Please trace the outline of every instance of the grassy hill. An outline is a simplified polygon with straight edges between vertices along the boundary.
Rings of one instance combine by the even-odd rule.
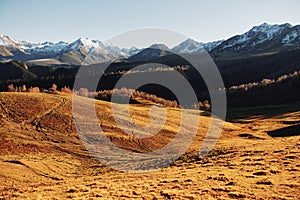
[[[197,157],[211,118],[202,111],[188,110],[190,120],[196,120],[198,111],[202,114],[196,135],[193,142],[185,154],[180,157],[175,163],[168,167],[154,171],[141,173],[126,173],[117,171],[98,162],[84,147],[74,126],[71,110],[72,106],[71,95],[64,94],[26,93],[0,93],[0,169],[0,197],[6,199],[14,198],[23,199],[65,199],[70,198],[81,199],[85,198],[114,199],[130,198],[145,199],[233,199],[237,198],[250,199],[260,198],[289,199],[297,199],[300,189],[300,180],[298,175],[300,168],[300,141],[299,130],[293,129],[295,136],[285,137],[271,137],[268,133],[281,130],[288,127],[298,127],[300,114],[298,104],[266,108],[236,109],[229,112],[228,120],[225,124],[221,137],[212,151],[201,160]],[[170,142],[177,132],[180,119],[180,110],[176,108],[167,108],[166,112],[168,117],[164,126],[160,133],[153,137],[143,139],[126,135],[119,129],[113,118],[111,110],[111,103],[102,101],[96,101],[97,115],[106,136],[116,145],[127,151],[143,153],[160,148]],[[147,125],[150,121],[148,114],[150,105],[130,105],[130,113],[136,124]],[[117,105],[121,112],[127,105]],[[83,105],[91,99],[82,98]],[[122,111],[118,116],[123,117]]]

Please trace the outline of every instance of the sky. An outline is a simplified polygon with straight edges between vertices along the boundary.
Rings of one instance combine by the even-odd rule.
[[[265,22],[273,24],[289,23],[293,25],[300,24],[300,0],[253,0],[249,1],[233,0],[124,0],[17,0],[0,0],[0,34],[7,35],[18,40],[24,40],[32,42],[39,42],[50,41],[54,42],[63,41],[69,42],[81,37],[106,41],[119,34],[125,32],[143,28],[151,28],[164,29],[180,33],[185,36],[201,42],[206,42],[229,38],[234,35],[243,33],[255,26]],[[147,38],[147,43],[155,43],[164,41],[153,41]],[[170,42],[166,42],[169,47],[175,45]]]

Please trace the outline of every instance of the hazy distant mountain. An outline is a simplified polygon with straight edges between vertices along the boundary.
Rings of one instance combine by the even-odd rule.
[[[143,48],[144,49],[139,49],[135,47],[131,47],[130,49],[123,48],[122,51],[123,52],[129,56],[129,57],[134,55],[138,53],[143,50],[145,49]]]
[[[168,55],[173,54],[169,48],[166,45],[162,44],[154,44],[149,47],[144,49],[135,55],[131,56],[127,61],[132,62],[136,62],[152,60],[153,59]]]
[[[193,53],[198,52],[202,50],[205,50],[209,52],[224,41],[224,40],[215,41],[215,42],[204,43],[200,43],[190,38],[189,38],[178,45],[172,48],[172,51],[179,54]]]

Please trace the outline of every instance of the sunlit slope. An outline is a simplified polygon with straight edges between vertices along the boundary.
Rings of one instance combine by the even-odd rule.
[[[297,128],[300,123],[298,104],[264,108],[240,109],[230,111],[229,116],[231,123],[226,122],[221,137],[210,153],[200,160],[198,154],[211,119],[208,114],[201,111],[187,110],[190,120],[197,120],[198,112],[202,114],[196,135],[189,149],[171,166],[151,172],[135,174],[119,172],[99,162],[87,151],[80,138],[73,121],[71,96],[63,94],[58,95],[39,93],[0,93],[0,182],[0,197],[7,199],[13,198],[22,199],[65,199],[70,198],[81,199],[88,198],[109,199],[130,199],[134,198],[143,199],[258,199],[298,199],[300,188],[299,172],[300,168],[300,137]],[[143,153],[153,151],[172,141],[178,130],[180,122],[180,110],[176,108],[166,108],[166,122],[160,132],[153,136],[148,135],[147,131],[141,135],[151,137],[141,138],[137,137],[140,133],[125,134],[115,122],[111,109],[111,103],[96,100],[97,119],[108,139],[115,145],[129,152]],[[137,124],[144,126],[151,122],[149,112],[151,105],[132,105],[129,110],[132,120]],[[124,114],[127,105],[117,105],[118,111],[116,115],[121,119],[127,120]],[[288,134],[272,137],[273,132],[278,133],[294,133],[292,137]],[[83,107],[92,100],[83,98],[81,102]],[[187,128],[191,125],[185,124]]]
[[[0,93],[0,105],[1,127],[2,131],[1,136],[3,143],[1,153],[16,151],[16,153],[26,148],[30,151],[30,144],[33,148],[42,149],[49,148],[49,150],[54,150],[62,147],[66,145],[77,145],[82,146],[74,123],[72,112],[72,96],[64,94],[55,95],[43,93]],[[180,125],[187,129],[191,128],[198,129],[197,134],[197,138],[199,141],[204,138],[207,131],[210,120],[210,116],[201,116],[200,122],[197,127],[188,127],[194,123],[185,124],[181,124],[181,110],[177,108],[167,108],[160,112],[150,112],[152,106],[148,105],[133,105],[129,107],[130,118],[125,116],[127,105],[118,104],[114,106],[116,111],[113,115],[110,102],[101,101],[84,98],[82,98],[79,105],[86,109],[86,104],[95,103],[97,115],[97,121],[101,126],[101,128],[108,138],[116,145],[127,150],[138,152],[152,151],[161,148],[171,141],[174,136],[178,133]],[[114,117],[119,119],[128,124],[124,129],[130,129],[130,124],[134,123],[139,126],[147,126],[151,121],[151,117],[154,119],[158,118],[157,122],[165,121],[161,130],[159,125],[152,123],[154,130],[159,130],[150,136],[147,132],[142,132],[139,130],[127,130],[127,134],[119,128],[119,125],[115,122]],[[185,110],[186,115],[190,121],[199,121],[199,115],[206,115],[203,111],[189,110]],[[231,130],[236,130],[239,128],[227,122],[226,127]],[[86,118],[86,122],[93,121],[93,119]],[[161,114],[162,111],[165,115],[165,120]],[[142,140],[137,136],[143,136]]]

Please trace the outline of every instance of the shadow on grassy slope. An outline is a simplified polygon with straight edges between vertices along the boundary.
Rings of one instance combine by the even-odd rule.
[[[300,124],[296,125],[295,125],[283,128],[277,129],[272,131],[268,131],[268,135],[270,135],[272,137],[282,137],[295,136],[300,135]]]
[[[273,117],[288,113],[300,111],[300,101],[296,103],[283,105],[267,106],[256,107],[238,108],[229,108],[227,113],[226,120],[226,121],[235,122],[236,120],[247,119],[256,118],[258,117],[262,119]]]

